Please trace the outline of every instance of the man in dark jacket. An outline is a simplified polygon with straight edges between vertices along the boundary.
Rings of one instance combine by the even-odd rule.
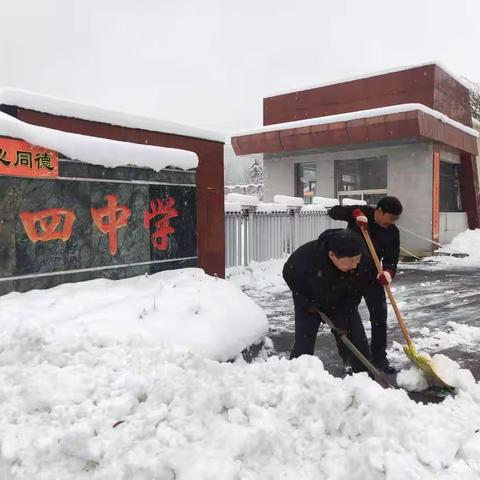
[[[362,238],[356,233],[345,229],[333,229],[323,232],[317,240],[304,244],[291,254],[283,269],[283,276],[293,295],[295,314],[295,342],[290,358],[296,358],[303,354],[313,355],[316,337],[321,319],[317,309],[329,316],[337,329],[348,338],[367,358],[371,358],[368,342],[357,308],[361,300],[365,283],[368,276],[368,262],[361,259],[365,248]],[[351,360],[353,372],[366,371],[365,367],[353,356]]]
[[[398,229],[395,224],[402,212],[402,204],[396,197],[386,196],[379,200],[376,208],[364,205],[344,206],[333,206],[328,213],[331,218],[348,222],[348,228],[360,233],[360,227],[366,226],[379,257],[382,263],[384,274],[378,275],[373,259],[368,254],[370,269],[370,273],[367,288],[364,297],[370,314],[371,330],[371,352],[374,365],[385,372],[391,374],[396,372],[395,368],[389,364],[386,353],[387,339],[387,307],[384,286],[389,285],[394,277],[396,272],[399,255],[400,242]]]

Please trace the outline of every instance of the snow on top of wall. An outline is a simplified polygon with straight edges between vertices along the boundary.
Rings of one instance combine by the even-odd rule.
[[[318,204],[307,204],[309,205],[304,205],[301,210],[301,212],[319,212],[326,213],[327,211],[326,207],[322,205]]]
[[[312,198],[312,203],[315,205],[319,205],[326,208],[329,207],[336,206],[334,205],[339,205],[339,200],[334,198],[331,198],[323,197],[316,196]]]
[[[225,141],[226,134],[195,127],[143,116],[105,109],[91,105],[85,105],[51,96],[25,90],[7,87],[1,87],[0,92],[0,104],[10,105],[56,115],[71,117],[91,121],[95,121],[118,126],[172,134],[221,142]]]
[[[225,213],[241,213],[242,211],[242,204],[237,202],[233,202],[225,201],[224,207],[225,209]]]
[[[352,205],[367,205],[367,202],[363,200],[354,199],[350,198],[342,198],[342,205],[347,205],[345,206]]]
[[[473,125],[476,130],[480,130],[480,121],[473,117],[472,118]]]
[[[284,204],[290,206],[300,206],[300,207],[304,205],[304,201],[303,198],[299,197],[294,197],[282,195],[275,195],[274,197],[274,201],[275,203]]]
[[[260,133],[319,125],[337,122],[344,122],[357,119],[373,117],[383,115],[413,111],[417,110],[434,117],[443,122],[447,123],[460,130],[475,137],[479,137],[479,132],[476,130],[450,118],[444,114],[418,103],[404,104],[345,113],[289,122],[280,123],[242,131],[236,133],[231,137],[235,137]]]
[[[288,212],[289,208],[290,207],[286,205],[288,204],[272,203],[260,203],[256,209],[256,212],[263,213],[285,212]]]
[[[259,202],[259,198],[257,196],[251,195],[247,195],[235,193],[230,193],[226,195],[225,200],[227,202],[240,204],[244,206],[258,206]]]
[[[184,169],[196,168],[198,164],[198,157],[194,152],[178,149],[124,142],[64,132],[23,122],[0,111],[0,136],[6,136],[21,139],[33,144],[59,152],[69,158],[97,165],[109,167],[114,167],[131,165],[149,168],[159,171],[167,167],[176,167]]]
[[[464,79],[453,73],[440,62],[436,61],[432,61],[409,66],[399,66],[372,72],[365,74],[356,75],[344,78],[312,85],[289,89],[280,91],[266,95],[265,98],[292,93],[300,92],[327,86],[339,84],[357,80],[365,79],[392,73],[400,72],[401,71],[424,67],[431,65],[436,65],[462,85],[467,88],[469,88],[468,84]]]

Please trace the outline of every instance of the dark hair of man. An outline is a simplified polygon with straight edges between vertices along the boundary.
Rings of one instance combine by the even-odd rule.
[[[364,248],[363,240],[357,232],[345,229],[338,232],[329,239],[327,246],[328,250],[333,252],[337,258],[352,257],[359,255],[363,252]]]
[[[378,205],[377,203],[377,208],[382,210],[385,213],[389,213],[396,216],[401,215],[402,211],[403,211],[403,207],[399,199],[393,196],[385,196],[379,200]]]

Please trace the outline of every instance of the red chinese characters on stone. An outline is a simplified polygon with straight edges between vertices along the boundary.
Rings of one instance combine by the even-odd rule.
[[[101,232],[108,235],[109,239],[109,248],[112,256],[116,254],[118,249],[117,230],[127,225],[128,219],[132,213],[128,207],[124,205],[118,205],[118,201],[116,195],[106,195],[107,207],[96,209],[91,207],[91,213],[94,223]]]
[[[55,208],[36,212],[21,212],[20,217],[27,235],[32,242],[58,240],[66,241],[71,238],[73,223],[76,218],[75,213],[69,210],[61,208]]]
[[[154,248],[163,251],[167,250],[168,246],[168,235],[174,234],[175,230],[169,223],[170,219],[178,216],[178,211],[174,208],[175,200],[173,197],[169,197],[165,200],[158,199],[150,201],[150,210],[152,211],[145,210],[144,215],[144,227],[149,229],[150,223],[157,215],[161,217],[154,223],[156,230],[151,235],[151,242]]]

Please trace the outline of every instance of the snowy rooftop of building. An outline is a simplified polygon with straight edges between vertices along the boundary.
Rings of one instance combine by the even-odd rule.
[[[479,132],[476,130],[450,118],[444,114],[438,111],[417,103],[404,104],[345,113],[283,123],[269,125],[234,133],[231,137],[236,137],[260,133],[319,125],[340,122],[398,113],[413,111],[420,111],[432,116],[445,123],[447,123],[464,132],[475,137],[479,137]]]
[[[0,87],[0,104],[11,105],[50,114],[98,122],[125,127],[172,134],[220,142],[225,142],[225,133],[213,131],[196,127],[118,111],[109,110],[90,105],[82,104],[39,93],[8,87]]]
[[[453,73],[440,62],[436,61],[422,63],[408,66],[399,66],[386,69],[353,76],[335,80],[306,86],[302,86],[295,88],[291,88],[267,94],[263,97],[267,98],[282,95],[304,91],[348,82],[358,80],[374,77],[416,68],[419,68],[431,65],[436,65],[461,84],[467,88],[470,88],[466,80]]]

